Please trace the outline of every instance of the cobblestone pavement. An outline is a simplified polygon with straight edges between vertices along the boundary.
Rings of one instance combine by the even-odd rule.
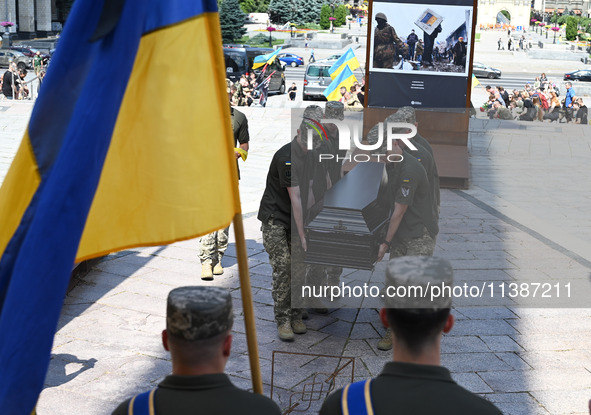
[[[469,145],[472,176],[470,190],[442,192],[441,221],[436,253],[453,262],[457,284],[529,282],[575,283],[588,290],[591,273],[591,217],[588,213],[591,194],[587,180],[591,175],[591,134],[581,126],[474,120]],[[38,407],[39,414],[106,414],[128,396],[156,385],[170,370],[170,360],[160,344],[160,332],[164,326],[165,302],[168,291],[176,286],[205,284],[199,279],[198,240],[189,240],[168,246],[132,249],[103,257],[67,296],[52,350],[52,361]],[[514,299],[506,298],[487,307],[457,301],[453,312],[458,320],[453,330],[443,338],[443,362],[460,384],[494,402],[507,414],[548,414],[587,413],[587,401],[591,396],[591,308],[554,308],[550,300],[539,308],[520,307]],[[332,358],[278,354],[272,371],[273,351],[355,357],[355,370],[348,366],[341,371],[336,386],[350,379],[377,375],[391,354],[376,350],[376,342],[383,332],[374,309],[337,309],[324,316],[312,313],[307,323],[310,330],[290,344],[278,340],[272,312],[271,269],[263,245],[256,215],[272,153],[290,139],[281,128],[291,121],[289,108],[246,108],[252,141],[248,161],[241,167],[242,179],[240,184],[265,393],[269,394],[273,374],[273,397],[285,410],[294,392],[316,384],[311,377],[314,372],[331,373],[345,361]],[[227,271],[212,284],[231,288],[237,317],[234,329],[234,348],[226,370],[238,386],[250,388],[248,363],[233,234],[223,263]],[[0,102],[0,178],[4,176],[26,125],[31,104]],[[301,413],[314,413],[318,400]],[[579,307],[589,306],[586,300],[570,303]]]

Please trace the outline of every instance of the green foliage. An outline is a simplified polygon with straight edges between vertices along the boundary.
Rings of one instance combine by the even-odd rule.
[[[322,0],[298,0],[297,5],[295,19],[294,19],[297,24],[314,23],[318,23],[321,11],[322,4]]]
[[[567,22],[567,17],[569,16],[562,15],[564,16],[560,16],[557,21],[558,25],[562,26],[564,24]]]
[[[339,5],[339,6],[335,8],[334,16],[336,19],[333,24],[337,27],[341,26],[346,24],[346,18],[348,14],[348,9],[343,5]]]
[[[558,21],[559,17],[556,12],[557,11],[555,11],[550,20],[552,24],[553,22],[555,25]]]
[[[501,10],[500,13],[504,15],[509,21],[511,20],[511,16],[509,12],[506,10]]]
[[[330,22],[329,17],[331,17],[331,8],[328,4],[324,4],[321,8],[320,14],[319,25],[320,23],[320,28],[325,30],[330,28]]]
[[[578,32],[577,27],[577,21],[574,17],[570,16],[566,18],[566,36],[567,40],[572,41],[570,40],[575,40]]]
[[[295,16],[298,5],[297,4],[297,0],[271,0],[269,4],[268,11],[271,22],[277,24],[283,25],[289,21],[294,21]]]
[[[267,13],[269,6],[269,0],[240,0],[240,6],[243,12],[248,13],[246,14],[253,13]]]
[[[220,23],[223,43],[231,43],[240,38],[246,33],[246,29],[244,25],[246,15],[241,11],[238,0],[223,0],[220,7],[219,12]]]

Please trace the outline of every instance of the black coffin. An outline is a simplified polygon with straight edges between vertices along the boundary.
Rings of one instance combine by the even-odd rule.
[[[372,269],[377,257],[379,244],[385,233],[391,214],[390,193],[387,188],[386,165],[382,163],[368,162],[359,164],[325,194],[323,199],[311,209],[311,219],[305,227],[307,238],[307,249],[305,262],[310,263],[360,269]]]

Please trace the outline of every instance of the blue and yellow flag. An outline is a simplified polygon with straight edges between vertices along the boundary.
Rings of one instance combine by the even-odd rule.
[[[332,79],[335,79],[343,69],[347,66],[353,71],[361,66],[360,65],[351,48],[349,48],[329,69],[329,73]]]
[[[471,87],[473,88],[479,85],[480,85],[480,81],[477,79],[475,75],[472,75],[471,81],[472,79]]]
[[[337,77],[330,83],[323,93],[328,101],[336,101],[340,100],[342,96],[340,92],[340,87],[345,87],[348,92],[351,86],[357,81],[351,70],[347,65],[341,71]]]
[[[219,19],[216,0],[77,0],[74,4],[19,149],[0,190],[0,344],[0,411],[3,415],[30,414],[42,389],[49,362],[53,338],[72,269],[76,262],[129,247],[165,244],[202,235],[228,225],[240,210],[236,166],[228,101]]]
[[[275,59],[281,51],[282,47],[279,47],[278,49],[270,53],[262,55],[257,56],[254,58],[253,69],[256,69],[267,64],[272,64]]]

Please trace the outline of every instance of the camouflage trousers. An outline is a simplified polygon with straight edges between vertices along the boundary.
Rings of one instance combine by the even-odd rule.
[[[313,264],[308,266],[306,277],[306,285],[312,287],[318,287],[312,292],[321,292],[320,287],[329,286],[338,286],[340,282],[340,276],[344,268],[340,267]],[[316,299],[305,299],[307,307],[314,308],[322,308],[327,306],[327,304],[320,302]],[[326,302],[330,302],[326,298]]]
[[[432,256],[436,245],[436,238],[430,236],[429,232],[424,228],[422,236],[404,240],[394,240],[390,249],[390,259],[405,256]]]
[[[292,308],[291,302],[292,298],[292,286],[296,286],[301,287],[304,283],[306,270],[306,266],[303,261],[304,257],[304,251],[298,238],[292,240],[290,232],[278,223],[274,223],[273,219],[269,219],[268,223],[263,223],[261,227],[264,247],[269,257],[270,264],[272,268],[272,297],[274,301],[274,312],[276,323],[280,325],[293,320],[301,319],[301,309]]]
[[[229,226],[224,229],[222,229],[209,234],[202,237],[200,241],[200,252],[199,257],[202,264],[209,263],[214,265],[219,262],[228,246]]]

